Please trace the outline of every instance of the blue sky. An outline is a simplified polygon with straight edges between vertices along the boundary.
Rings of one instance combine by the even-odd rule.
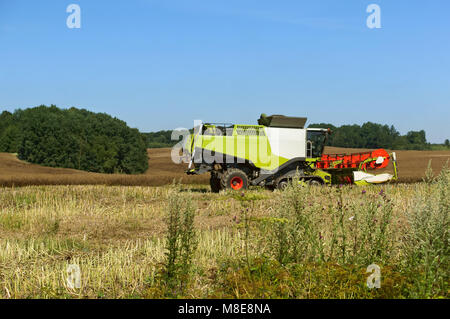
[[[218,0],[141,0],[119,1],[93,0],[68,0],[14,1],[0,0],[0,109],[12,110],[44,104],[65,107],[74,106],[111,114],[144,131],[192,127],[194,119],[214,122],[255,123],[260,113],[305,116],[312,122],[330,122],[336,125],[362,123],[369,121],[393,125],[403,134],[410,130],[426,129],[428,141],[442,143],[450,134],[450,2],[446,0],[415,1],[397,0],[393,1],[321,0],[316,1]],[[381,29],[368,29],[366,7],[373,2],[381,7]],[[81,6],[81,29],[68,29],[66,7],[73,3]]]

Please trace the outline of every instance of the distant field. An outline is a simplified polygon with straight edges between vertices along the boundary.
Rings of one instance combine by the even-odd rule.
[[[99,185],[159,186],[169,184],[176,180],[184,184],[207,184],[209,178],[208,174],[200,176],[188,176],[184,174],[186,164],[179,165],[172,163],[170,156],[170,148],[148,149],[149,161],[149,169],[145,174],[137,175],[106,174],[92,173],[77,170],[45,167],[20,161],[14,154],[0,153],[0,186],[50,185]],[[429,161],[432,160],[432,166],[435,172],[439,172],[446,161],[450,159],[450,151],[397,151],[399,170],[399,182],[415,182],[421,180]],[[365,151],[360,149],[352,149],[327,147],[325,153],[348,153]]]
[[[145,174],[135,175],[91,173],[72,169],[55,168],[45,167],[38,165],[26,163],[17,159],[15,155],[7,153],[0,153],[0,186],[54,185],[113,185],[136,186],[158,186],[170,184],[175,180],[185,184],[203,184],[208,182],[209,176],[187,176],[184,172],[187,167],[185,164],[179,165],[172,163],[170,156],[170,149],[149,149],[149,169]]]

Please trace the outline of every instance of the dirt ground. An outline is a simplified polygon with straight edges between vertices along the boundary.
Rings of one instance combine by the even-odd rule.
[[[146,173],[137,175],[109,174],[92,173],[73,169],[53,168],[27,163],[19,160],[14,154],[4,153],[0,153],[0,186],[52,185],[108,185],[143,186],[158,186],[170,184],[174,181],[180,181],[184,184],[205,184],[209,183],[209,176],[206,174],[202,176],[189,176],[184,173],[187,168],[187,164],[176,164],[172,162],[170,154],[171,149],[148,149],[149,161],[149,168]]]
[[[14,154],[0,153],[0,186],[52,185],[79,185],[98,184],[113,185],[158,186],[169,184],[175,180],[187,184],[207,184],[210,176],[206,174],[199,176],[188,176],[184,173],[187,168],[187,164],[176,164],[172,162],[169,148],[149,149],[149,169],[145,174],[137,175],[106,174],[92,173],[71,169],[45,167],[20,161]],[[432,161],[433,170],[438,173],[446,161],[450,159],[450,151],[396,151],[398,160],[399,182],[416,182],[422,180],[429,161]],[[358,149],[327,147],[324,153],[333,154],[347,154],[364,151],[364,149]]]

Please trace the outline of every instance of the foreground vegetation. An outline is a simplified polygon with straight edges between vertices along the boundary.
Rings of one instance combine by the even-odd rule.
[[[376,186],[365,188],[351,186],[333,187],[290,187],[285,191],[250,190],[245,193],[228,193],[212,194],[204,186],[136,187],[94,186],[38,186],[0,189],[0,297],[8,298],[214,298],[448,298],[449,270],[449,239],[450,171],[444,168],[437,179],[429,171],[424,183]],[[367,266],[377,264],[381,272],[381,288],[367,288]],[[80,288],[73,287],[68,279],[68,265],[78,265],[81,275]]]

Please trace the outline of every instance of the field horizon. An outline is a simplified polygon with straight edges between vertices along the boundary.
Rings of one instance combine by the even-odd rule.
[[[187,164],[174,164],[170,157],[171,148],[156,148],[147,150],[149,167],[145,173],[135,175],[94,173],[72,169],[48,167],[29,163],[19,160],[15,154],[7,153],[0,153],[0,186],[10,186],[53,185],[111,185],[134,186],[159,186],[171,184],[175,181],[184,184],[209,184],[209,173],[198,176],[186,176]],[[401,150],[397,152],[399,176],[398,183],[410,183],[422,181],[429,162],[431,160],[433,170],[438,174],[446,162],[450,157],[450,151],[425,151]],[[369,149],[326,147],[325,154],[347,154],[365,151]]]

